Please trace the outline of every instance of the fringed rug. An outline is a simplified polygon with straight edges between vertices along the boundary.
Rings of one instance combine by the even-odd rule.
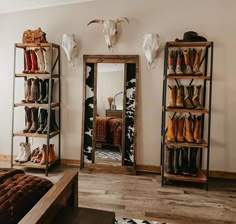
[[[116,218],[115,224],[169,224],[164,222],[153,221],[141,220],[137,219],[121,218]]]

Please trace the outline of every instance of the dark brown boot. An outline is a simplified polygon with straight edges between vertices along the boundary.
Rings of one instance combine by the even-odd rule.
[[[192,128],[193,124],[192,126],[192,120],[191,116],[189,116],[187,117],[186,115],[185,120],[185,140],[190,143],[194,142]]]
[[[198,174],[197,162],[197,158],[198,148],[190,148],[190,174],[193,176],[197,176]]]
[[[175,152],[174,155],[174,174],[178,175],[179,173],[180,175],[180,148],[175,148],[174,151]]]
[[[173,172],[173,159],[174,149],[172,148],[168,148],[167,146],[166,150],[166,154],[165,167],[165,171],[170,174],[174,173]]]
[[[30,102],[29,101],[31,94],[31,79],[27,79],[29,80],[26,80],[24,86],[25,84],[24,88],[25,94],[25,99],[21,101],[24,103]]]
[[[25,133],[29,132],[30,129],[32,125],[32,119],[31,108],[26,106],[25,107],[25,114],[26,126],[24,130],[22,131]]]
[[[201,49],[198,51],[196,50],[195,58],[193,66],[193,73],[196,75],[204,75],[202,74],[204,73],[200,72],[199,68],[200,70],[200,64],[202,49]]]
[[[38,108],[34,107],[31,108],[32,116],[32,120],[33,122],[31,127],[29,131],[31,133],[35,133],[37,131],[38,127]]]
[[[190,175],[189,163],[189,159],[188,155],[189,157],[188,151],[189,151],[187,147],[183,147],[181,150],[181,173],[184,175]]]
[[[28,101],[31,103],[34,103],[38,100],[39,96],[39,80],[37,77],[36,79],[32,79],[31,84],[31,93],[30,97]]]
[[[54,144],[50,144],[49,149],[49,163],[53,163],[54,162],[56,158],[55,157]]]

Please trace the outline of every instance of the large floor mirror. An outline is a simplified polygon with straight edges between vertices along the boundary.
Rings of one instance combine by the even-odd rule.
[[[84,60],[83,109],[82,142],[81,159],[81,169],[88,164],[105,164],[115,166],[131,167],[135,170],[136,143],[137,129],[136,131],[137,106],[139,59],[139,55],[84,55]]]

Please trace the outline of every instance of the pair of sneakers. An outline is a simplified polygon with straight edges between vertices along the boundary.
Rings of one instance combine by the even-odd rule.
[[[31,154],[30,147],[30,143],[27,143],[21,142],[20,145],[21,148],[19,149],[21,149],[19,154],[18,155],[15,159],[15,161],[20,163],[24,163],[28,161],[29,161]]]

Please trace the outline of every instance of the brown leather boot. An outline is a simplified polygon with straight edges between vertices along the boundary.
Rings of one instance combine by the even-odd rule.
[[[185,68],[185,74],[190,75],[192,74],[192,70],[190,62],[189,54],[189,50],[184,50],[183,52],[184,56]]]
[[[173,86],[168,85],[169,89],[168,94],[168,107],[176,107],[176,95],[177,87],[175,85]]]
[[[184,107],[183,99],[184,101],[183,97],[184,99],[183,87],[181,84],[178,88],[177,86],[177,92],[176,103],[176,107],[182,107],[180,108]]]
[[[193,73],[196,75],[204,75],[202,74],[204,73],[200,72],[199,67],[200,69],[200,58],[201,60],[202,49],[198,50],[200,51],[196,51],[195,58],[193,66]]]
[[[46,144],[43,144],[41,151],[42,153],[42,157],[40,163],[40,164],[44,165],[46,162],[46,148],[47,148]]]
[[[50,144],[49,149],[49,163],[53,163],[55,161],[55,157],[54,144]]]
[[[29,132],[30,129],[32,125],[32,119],[31,108],[26,106],[25,107],[25,112],[26,126],[24,130],[22,131],[25,133]]]
[[[37,69],[38,71],[38,66],[37,57],[33,49],[32,51],[31,49],[30,53],[32,66],[30,72],[31,73],[36,73]]]
[[[184,117],[180,118],[179,116],[177,119],[177,141],[179,142],[183,142],[184,140],[183,132],[184,128]]]
[[[175,75],[174,66],[174,54],[172,50],[171,50],[168,56],[168,67],[167,74],[170,75]]]
[[[194,122],[194,129],[193,133],[194,141],[197,143],[202,143],[201,132],[201,126],[202,120],[202,116],[197,116],[199,117],[195,117]]]
[[[186,115],[185,120],[185,139],[186,141],[191,143],[194,142],[192,130],[192,120],[190,116],[188,118]]]
[[[32,120],[33,122],[31,127],[29,131],[31,133],[35,133],[37,131],[38,127],[38,122],[39,124],[38,119],[38,108],[34,107],[31,108],[32,116]]]
[[[177,54],[177,60],[175,73],[178,75],[182,75],[183,74],[182,67],[182,51],[178,51]]]
[[[165,171],[170,174],[172,174],[174,170],[173,169],[173,165],[174,153],[174,149],[172,148],[168,148],[167,146],[166,150],[165,159]]]
[[[34,103],[38,100],[39,96],[39,80],[37,77],[36,79],[32,79],[31,84],[31,93],[30,97],[28,101],[31,103]]]
[[[31,70],[32,65],[31,61],[30,50],[24,50],[24,63],[25,67],[23,71],[23,73],[29,73]]]
[[[25,94],[25,99],[21,101],[24,103],[30,102],[29,101],[31,94],[31,79],[27,79],[29,80],[26,80],[24,86],[25,84],[24,88]]]
[[[196,108],[197,109],[201,109],[203,108],[200,102],[200,95],[201,89],[201,85],[197,85],[197,87],[195,84],[194,89],[194,91],[192,99],[193,104]]]
[[[173,117],[173,121],[169,116],[168,121],[168,122],[167,126],[168,124],[166,136],[167,141],[175,141],[175,122],[176,122],[174,118]]]
[[[174,151],[174,174],[176,175],[180,174],[181,171],[180,166],[180,148],[175,148]]]
[[[185,108],[190,109],[194,108],[192,101],[191,90],[191,86],[185,86],[184,89],[184,104]]]

